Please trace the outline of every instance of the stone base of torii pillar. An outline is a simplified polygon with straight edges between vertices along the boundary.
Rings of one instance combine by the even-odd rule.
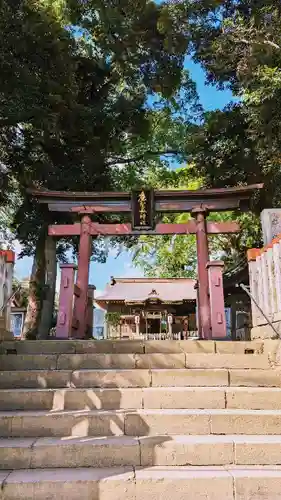
[[[59,306],[56,329],[56,339],[84,338],[89,339],[93,337],[93,320],[94,308],[93,304],[94,298],[94,292],[96,288],[94,285],[87,285],[87,300],[85,318],[83,316],[83,323],[85,326],[85,331],[82,337],[79,331],[81,316],[77,312],[77,300],[81,295],[81,289],[79,285],[75,285],[75,273],[78,267],[74,264],[61,264],[61,280],[60,289]]]

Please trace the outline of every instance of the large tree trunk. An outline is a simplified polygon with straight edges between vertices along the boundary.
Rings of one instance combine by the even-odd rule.
[[[54,237],[47,236],[45,242],[45,283],[41,315],[40,322],[38,330],[38,338],[42,339],[46,339],[52,326],[52,322],[56,287],[57,268],[56,255],[56,241]]]
[[[28,333],[34,335],[36,335],[40,320],[42,297],[42,291],[44,283],[45,271],[45,246],[46,232],[45,228],[42,228],[37,242],[35,254],[30,278],[27,311],[23,331],[23,337],[25,338]]]

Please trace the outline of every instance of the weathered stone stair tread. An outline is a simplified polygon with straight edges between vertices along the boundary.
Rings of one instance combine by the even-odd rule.
[[[281,500],[281,370],[273,367],[278,341],[263,342],[171,341],[53,341],[0,342],[0,409],[0,449],[0,500],[152,500]],[[17,355],[5,350],[16,349]]]
[[[18,354],[0,355],[0,364],[1,370],[28,370],[32,369],[53,370],[57,369],[70,370],[93,369],[142,369],[181,368],[202,369],[206,368],[247,369],[269,369],[268,357],[264,355],[224,354],[205,353],[201,354],[191,354],[182,352],[180,353],[123,354],[115,353],[111,354],[101,353],[69,354]]]
[[[227,341],[228,342],[196,340],[165,341],[122,340],[101,340],[97,341],[93,340],[61,340],[50,339],[48,340],[34,341],[30,340],[20,341],[6,341],[0,342],[0,353],[4,353],[8,350],[17,350],[18,354],[34,354],[87,353],[179,353],[183,352],[198,353],[245,353],[245,350],[250,350],[258,353],[263,348],[264,342],[259,340],[253,341],[239,342]]]
[[[138,438],[126,436],[96,437],[87,437],[42,438],[19,438],[0,439],[0,469],[7,469],[48,468],[59,467],[95,467],[136,466],[140,466],[140,447]]]
[[[134,388],[101,388],[31,389],[24,388],[18,389],[0,389],[1,409],[5,411],[26,410],[49,410],[124,409],[158,409],[162,408],[171,409],[193,408],[202,409],[212,408],[281,409],[281,388],[245,387],[201,387],[156,387]]]
[[[185,415],[203,414],[218,415],[238,415],[242,414],[257,415],[274,415],[281,416],[281,410],[271,410],[273,409],[261,410],[235,409],[187,409],[139,409],[138,410],[132,409],[100,410],[101,409],[91,410],[80,410],[36,411],[0,411],[0,417],[19,416],[36,416],[67,415],[82,415],[82,416],[90,414],[122,414],[150,414]]]
[[[2,491],[2,500],[56,500],[111,500],[155,500],[161,498],[161,500],[185,500],[189,498],[193,500],[219,500],[246,500],[250,498],[257,500],[265,499],[280,500],[281,467],[167,467],[135,468],[129,467],[101,469],[93,468],[68,469],[28,470],[1,473]]]
[[[207,409],[147,410],[118,410],[52,411],[48,412],[44,411],[35,412],[30,411],[0,412],[0,436],[5,437],[41,437],[64,436],[89,436],[120,435],[125,434],[129,436],[151,435],[204,434],[281,434],[281,410],[275,410]]]
[[[51,468],[82,467],[149,466],[178,466],[191,465],[195,466],[224,465],[272,465],[281,464],[281,435],[272,436],[264,435],[255,436],[243,435],[189,435],[169,436],[136,437],[123,436],[97,437],[31,438],[18,438],[0,439],[0,469]]]
[[[97,370],[88,369],[78,370],[52,370],[0,371],[0,389],[11,388],[34,388],[39,387],[44,388],[48,387],[53,388],[80,387],[78,388],[97,387],[157,387],[216,386],[240,386],[281,387],[281,370],[266,369],[249,369],[245,370],[233,369],[229,370],[225,369],[204,369],[200,368],[194,369],[179,369],[109,369],[105,370],[101,369]]]

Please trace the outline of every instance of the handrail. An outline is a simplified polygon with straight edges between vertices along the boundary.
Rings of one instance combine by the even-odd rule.
[[[21,286],[20,284],[17,288],[12,294],[6,301],[0,309],[0,313],[1,315],[4,309],[5,309],[8,304],[13,298],[16,294],[21,288]]]
[[[254,296],[252,294],[247,286],[241,283],[238,285],[243,289],[241,290],[245,291],[255,304],[267,322],[271,327],[276,335],[280,338],[280,334],[274,326],[272,322],[268,317],[261,307],[258,303]]]

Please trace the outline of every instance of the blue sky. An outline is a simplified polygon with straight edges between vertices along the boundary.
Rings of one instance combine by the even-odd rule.
[[[95,285],[98,293],[102,291],[109,280],[110,276],[121,277],[140,277],[142,275],[139,269],[134,268],[129,252],[124,251],[116,258],[115,254],[111,252],[105,264],[100,264],[93,261],[90,266],[90,283]],[[186,68],[190,71],[193,78],[196,82],[199,95],[202,104],[206,110],[221,109],[233,99],[232,95],[230,91],[219,91],[214,87],[206,86],[204,72],[199,65],[187,60],[186,64]],[[32,258],[24,258],[16,261],[15,272],[16,276],[20,279],[27,278],[30,274],[32,263]],[[19,251],[18,246],[15,251]]]

